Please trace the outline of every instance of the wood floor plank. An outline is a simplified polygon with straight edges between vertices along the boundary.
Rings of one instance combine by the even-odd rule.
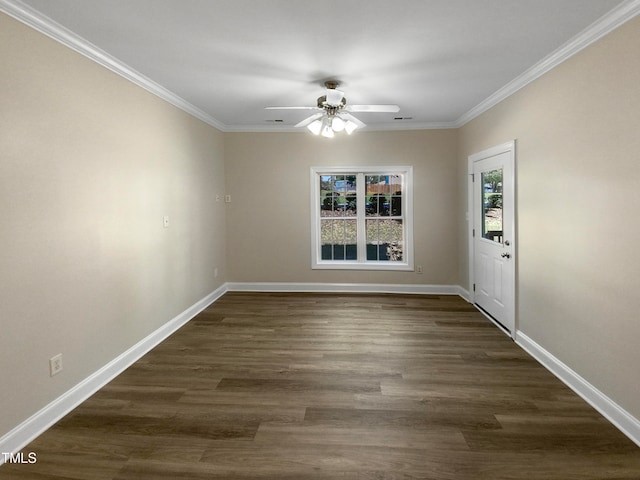
[[[284,449],[281,445],[256,443],[242,450],[237,448],[229,449],[223,447],[208,450],[201,461],[213,465],[217,471],[229,473],[234,472],[246,474],[258,470],[267,473],[276,474],[280,473],[289,474],[297,473],[300,478],[305,478],[305,472],[324,472],[337,474],[354,473],[365,471],[385,471],[408,474],[425,475],[441,466],[444,471],[448,470],[452,467],[442,463],[444,459],[455,457],[453,452],[431,451],[427,457],[422,449],[395,448],[372,446],[312,444],[287,444]]]
[[[36,452],[37,464],[6,464],[0,468],[0,480],[166,480],[640,480],[640,449],[461,298],[453,296],[278,293],[227,293],[25,448],[22,452]]]
[[[468,444],[459,429],[443,426],[430,426],[429,430],[402,426],[392,426],[379,424],[364,426],[334,426],[326,424],[313,424],[305,422],[304,424],[296,425],[281,423],[262,423],[254,440],[257,443],[285,445],[310,444],[365,446],[371,446],[395,448],[421,449],[425,451],[445,450],[449,452],[462,451],[469,451]]]

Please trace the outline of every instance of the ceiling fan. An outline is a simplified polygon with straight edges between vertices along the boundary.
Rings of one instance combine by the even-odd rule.
[[[317,106],[299,107],[294,106],[272,107],[266,107],[266,109],[287,110],[313,110],[318,111],[298,123],[294,127],[306,127],[314,134],[332,138],[335,132],[344,131],[348,134],[367,125],[351,114],[351,112],[399,112],[399,105],[348,105],[343,91],[337,90],[339,83],[335,81],[326,81],[324,84],[326,88],[326,94],[317,98]]]

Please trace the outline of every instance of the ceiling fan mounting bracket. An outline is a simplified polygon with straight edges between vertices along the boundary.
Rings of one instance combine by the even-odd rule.
[[[329,81],[325,81],[324,84],[327,89],[335,89],[339,86],[339,82],[334,80],[327,80]]]

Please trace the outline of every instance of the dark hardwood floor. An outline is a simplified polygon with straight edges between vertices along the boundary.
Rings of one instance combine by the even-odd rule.
[[[23,450],[37,453],[36,464],[6,464],[0,468],[0,479],[31,480],[89,479],[94,480],[268,480],[502,480],[640,480],[640,449],[459,297],[436,296],[228,293]]]

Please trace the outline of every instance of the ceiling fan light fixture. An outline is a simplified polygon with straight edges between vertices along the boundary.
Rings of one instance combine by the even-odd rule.
[[[321,120],[317,119],[311,123],[307,126],[308,130],[315,135],[319,135],[322,129],[323,123]]]
[[[323,127],[321,135],[326,138],[333,138],[334,136],[334,131],[331,127],[331,126],[327,124]]]
[[[333,117],[332,126],[334,132],[340,132],[344,130],[345,128],[345,123],[343,119],[338,116]]]
[[[298,110],[312,110],[317,111],[296,124],[295,127],[307,127],[310,132],[315,135],[321,135],[327,138],[332,138],[337,133],[345,131],[349,135],[359,128],[363,128],[367,126],[350,112],[399,112],[399,106],[395,105],[348,105],[343,91],[337,90],[338,81],[325,81],[326,93],[318,98],[316,106],[310,107],[297,106],[279,107],[265,107],[269,109]]]
[[[342,132],[344,129],[344,120],[338,116],[336,115],[331,123],[331,129],[332,127],[334,132]]]

